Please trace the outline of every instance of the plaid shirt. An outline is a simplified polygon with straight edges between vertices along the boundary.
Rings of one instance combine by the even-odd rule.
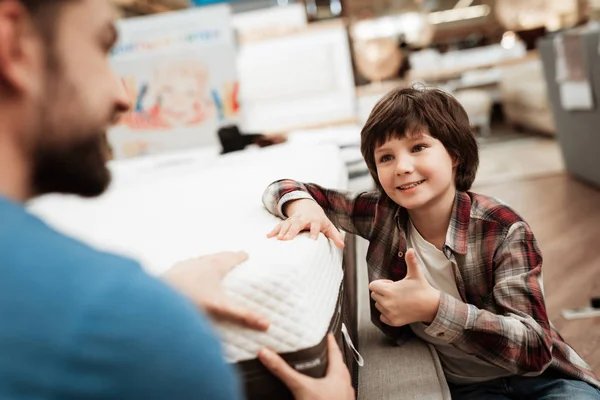
[[[424,330],[427,334],[442,340],[465,353],[477,355],[481,359],[517,375],[538,375],[549,367],[598,387],[600,383],[589,366],[563,339],[549,321],[545,304],[542,283],[542,256],[530,227],[514,210],[495,199],[470,192],[457,192],[443,250],[452,265],[461,301],[443,292],[435,320]],[[370,242],[367,255],[369,281],[380,279],[400,280],[405,277],[407,269],[404,255],[407,249],[407,211],[387,197],[376,192],[352,193],[327,189],[314,184],[305,184],[289,180],[280,180],[270,185],[264,193],[263,202],[268,211],[283,218],[282,207],[285,202],[301,198],[312,198],[324,209],[327,216],[335,226],[349,233],[360,235]],[[381,322],[379,313],[371,299],[371,321],[399,344],[405,343],[413,333],[409,326],[393,327]]]

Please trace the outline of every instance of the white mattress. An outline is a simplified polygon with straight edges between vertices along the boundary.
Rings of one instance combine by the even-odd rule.
[[[149,273],[158,275],[180,260],[225,250],[243,250],[249,253],[249,260],[235,269],[226,277],[224,284],[231,297],[269,317],[272,325],[267,333],[259,333],[227,324],[218,325],[218,331],[224,342],[226,357],[232,362],[254,359],[259,348],[266,345],[279,352],[292,352],[317,345],[325,334],[334,311],[342,276],[342,253],[322,236],[316,242],[304,236],[289,242],[266,239],[266,234],[279,220],[264,209],[261,202],[262,192],[272,180],[287,177],[343,189],[347,187],[347,172],[336,146],[296,146],[284,145],[219,156],[215,148],[111,164],[115,182],[106,194],[97,199],[81,199],[73,196],[51,195],[37,200],[29,206],[32,211],[60,230],[83,240],[98,248],[137,258]]]

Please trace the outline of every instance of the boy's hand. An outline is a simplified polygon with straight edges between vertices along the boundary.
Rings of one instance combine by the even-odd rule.
[[[340,232],[327,217],[324,211],[315,201],[308,199],[300,199],[292,201],[285,205],[284,214],[289,216],[288,218],[275,226],[267,235],[268,239],[276,236],[280,240],[290,240],[296,237],[300,231],[309,229],[311,238],[316,240],[320,231],[327,237],[333,240],[335,245],[340,248],[344,248],[344,243],[343,238]]]
[[[245,307],[236,304],[228,298],[222,286],[221,282],[227,273],[237,265],[247,260],[248,256],[245,252],[224,252],[179,262],[162,276],[163,280],[189,299],[199,308],[203,310],[215,320],[226,320],[248,328],[263,331],[267,330],[270,322],[264,317]]]
[[[327,339],[328,341],[328,366],[326,376],[320,379],[311,378],[297,371],[288,365],[281,357],[269,350],[264,349],[257,355],[264,365],[289,388],[296,400],[355,400],[355,395],[349,372],[343,361],[342,355],[333,335],[329,334]]]
[[[441,293],[430,285],[423,274],[413,249],[409,249],[406,254],[407,274],[404,279],[396,282],[388,280],[377,280],[370,283],[369,288],[372,292],[371,297],[376,303],[376,307],[381,313],[381,321],[390,326],[401,326],[416,322],[431,323],[436,316],[439,305]]]

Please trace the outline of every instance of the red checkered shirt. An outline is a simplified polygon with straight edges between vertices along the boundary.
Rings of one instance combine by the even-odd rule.
[[[427,334],[442,340],[458,349],[518,375],[538,375],[548,367],[600,388],[600,383],[588,364],[567,344],[549,321],[545,304],[542,283],[542,256],[530,227],[515,211],[496,199],[469,192],[457,192],[450,223],[442,251],[452,264],[460,300],[443,292],[435,319],[425,330]],[[320,205],[335,226],[349,233],[360,235],[370,242],[367,255],[369,281],[380,279],[400,280],[405,277],[407,269],[404,255],[407,249],[406,237],[408,218],[407,211],[387,197],[376,192],[353,193],[328,189],[315,184],[301,183],[290,180],[281,180],[269,185],[263,196],[263,203],[271,213],[283,218],[282,207],[288,201],[301,198],[312,198]],[[400,345],[406,342],[413,333],[409,326],[393,327],[381,322],[379,313],[371,299],[371,321]]]

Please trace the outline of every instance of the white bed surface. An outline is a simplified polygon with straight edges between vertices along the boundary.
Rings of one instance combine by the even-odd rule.
[[[304,236],[288,243],[266,238],[266,234],[279,220],[264,209],[260,198],[267,185],[276,179],[291,178],[343,189],[347,188],[347,172],[336,146],[299,146],[283,145],[219,156],[215,148],[138,160],[113,163],[114,183],[106,194],[96,199],[82,199],[72,196],[50,195],[31,203],[30,210],[58,229],[103,250],[111,251],[138,259],[150,274],[160,274],[180,260],[225,250],[243,250],[249,253],[249,260],[235,269],[226,278],[224,284],[231,297],[269,317],[272,326],[267,333],[258,333],[225,324],[216,327],[225,344],[225,354],[231,362],[254,358],[259,348],[266,345],[279,352],[288,352],[314,346],[323,338],[334,310],[342,275],[340,250],[322,236],[316,242]]]

